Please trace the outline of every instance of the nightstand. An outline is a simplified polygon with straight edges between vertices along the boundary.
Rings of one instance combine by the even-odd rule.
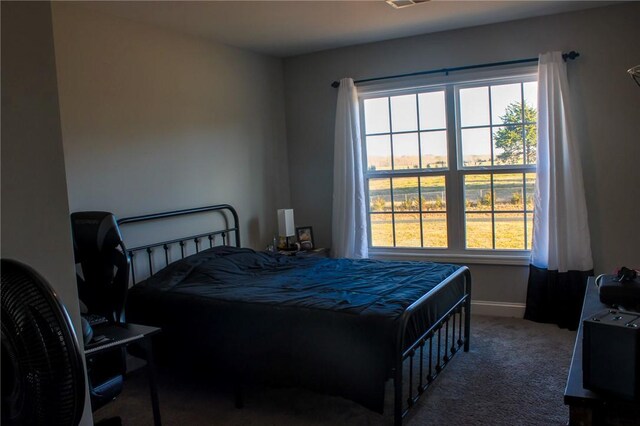
[[[158,396],[157,391],[157,382],[155,366],[152,349],[151,337],[161,332],[160,328],[130,323],[125,323],[121,324],[107,324],[99,325],[93,328],[94,336],[101,336],[103,339],[96,343],[85,345],[84,350],[85,357],[88,361],[92,356],[117,348],[122,347],[134,342],[141,342],[147,363],[146,367],[151,397],[151,401],[153,416],[153,424],[156,426],[161,426],[161,421]]]

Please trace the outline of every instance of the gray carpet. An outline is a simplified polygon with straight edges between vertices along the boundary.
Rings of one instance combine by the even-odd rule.
[[[406,425],[566,425],[568,418],[568,409],[563,404],[563,392],[576,333],[560,329],[553,325],[539,324],[519,319],[473,316],[472,322],[471,352],[457,354],[433,385],[428,390],[406,420]],[[232,393],[228,389],[163,373],[159,378],[159,395],[163,424],[168,425],[386,425],[393,424],[391,381],[387,387],[385,415],[380,415],[342,398],[316,394],[302,389],[278,389],[262,387],[251,387],[245,391],[245,408],[238,410],[234,408]],[[116,401],[97,411],[94,416],[96,421],[119,414],[125,425],[152,425],[152,418],[146,375],[137,371],[126,380],[124,392]]]

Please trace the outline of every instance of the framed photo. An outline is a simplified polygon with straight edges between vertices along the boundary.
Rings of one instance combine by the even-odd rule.
[[[305,226],[301,227],[296,227],[296,236],[302,250],[311,250],[315,248],[315,245],[313,239],[313,232],[311,226]]]

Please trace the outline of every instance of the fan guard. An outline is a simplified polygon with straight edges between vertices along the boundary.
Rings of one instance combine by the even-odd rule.
[[[77,425],[82,415],[85,397],[85,375],[78,342],[67,312],[51,287],[39,274],[29,267],[18,262],[3,259],[1,263],[2,273],[0,290],[1,306],[2,392],[2,425]]]

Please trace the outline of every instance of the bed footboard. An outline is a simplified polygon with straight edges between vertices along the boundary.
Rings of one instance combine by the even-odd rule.
[[[471,276],[468,267],[461,267],[429,293],[426,294],[407,308],[400,320],[394,370],[394,425],[401,425],[404,418],[414,405],[456,353],[463,347],[465,352],[469,352],[470,335]],[[410,321],[437,293],[438,289],[442,289],[453,281],[463,279],[464,285],[464,290],[453,306],[443,314],[421,335],[414,342],[405,342],[405,332]]]

